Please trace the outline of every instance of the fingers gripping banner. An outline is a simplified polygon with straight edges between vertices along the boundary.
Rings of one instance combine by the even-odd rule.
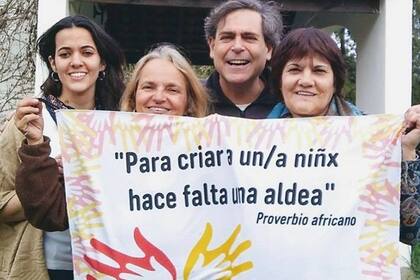
[[[303,119],[251,120],[212,115],[202,119],[117,112],[61,110],[58,114],[59,131],[64,165],[67,203],[72,240],[74,271],[76,279],[353,279],[399,279],[399,243],[400,134],[402,119],[396,116],[382,115],[355,117],[324,117]]]

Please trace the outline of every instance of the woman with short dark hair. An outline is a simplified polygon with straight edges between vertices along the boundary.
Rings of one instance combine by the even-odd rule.
[[[340,51],[333,39],[327,33],[315,28],[299,28],[288,33],[275,51],[271,60],[273,89],[277,90],[282,102],[274,107],[268,118],[286,118],[328,116],[358,116],[363,114],[357,107],[344,99],[342,92],[345,79],[345,64]],[[420,162],[416,153],[416,148],[420,141],[420,104],[410,108],[405,115],[405,124],[407,133],[402,136],[402,160],[400,221],[400,241],[412,245],[420,241],[420,234],[419,230],[420,224]]]

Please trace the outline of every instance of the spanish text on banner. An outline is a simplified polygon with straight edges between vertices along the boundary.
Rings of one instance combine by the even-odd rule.
[[[399,262],[399,201],[401,152],[400,135],[402,120],[400,116],[382,115],[354,117],[323,117],[302,119],[258,120],[241,119],[214,115],[204,118],[194,118],[118,112],[62,110],[57,113],[64,166],[67,202],[72,242],[75,279],[324,279],[400,279]]]

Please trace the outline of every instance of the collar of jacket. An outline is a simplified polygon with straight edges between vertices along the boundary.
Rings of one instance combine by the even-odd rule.
[[[356,116],[365,115],[361,110],[354,105],[340,97],[335,94],[330,103],[328,111],[326,115],[329,116]],[[267,118],[287,118],[292,117],[288,109],[283,102],[279,102],[268,115]]]
[[[219,81],[219,73],[215,70],[209,77],[206,82],[206,86],[209,91],[210,96],[213,103],[218,104],[231,104],[236,106],[230,99],[226,97],[226,96],[222,90]],[[260,77],[264,83],[264,88],[259,97],[251,104],[275,104],[280,100],[276,96],[271,93],[268,81],[270,73],[270,71],[266,68]]]

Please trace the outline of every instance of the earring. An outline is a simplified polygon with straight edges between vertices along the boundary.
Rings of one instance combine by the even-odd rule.
[[[104,71],[99,71],[98,78],[101,82],[102,81],[104,80],[106,76],[106,72]]]
[[[51,80],[52,80],[57,83],[61,81],[60,80],[57,72],[52,71],[50,75]]]

